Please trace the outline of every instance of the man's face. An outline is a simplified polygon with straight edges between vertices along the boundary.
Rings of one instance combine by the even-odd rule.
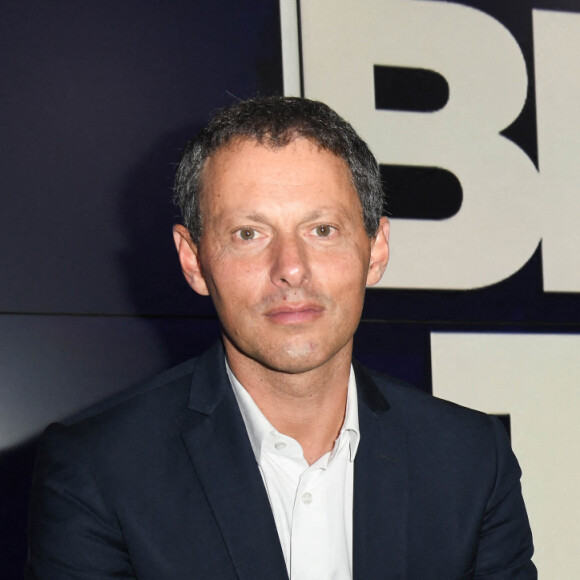
[[[360,203],[345,162],[328,151],[321,150],[305,139],[297,139],[286,147],[272,149],[247,140],[239,140],[220,150],[208,160],[204,169],[202,198],[203,232],[198,248],[190,243],[182,250],[193,254],[185,259],[180,255],[186,277],[197,292],[211,296],[220,317],[227,354],[246,357],[270,369],[290,373],[300,373],[322,366],[340,353],[350,358],[353,335],[359,322],[366,285],[379,281],[386,264],[388,223],[384,219],[376,240],[370,240],[364,229]],[[184,229],[176,230],[176,243],[187,236]]]

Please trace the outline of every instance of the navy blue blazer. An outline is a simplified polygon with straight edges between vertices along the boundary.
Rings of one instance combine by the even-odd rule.
[[[222,346],[217,345],[203,355],[185,363],[66,422],[50,426],[43,439],[37,462],[30,512],[29,559],[25,578],[42,580],[132,578],[143,580],[267,580],[288,579],[269,501],[226,373]],[[520,488],[520,471],[503,427],[495,418],[446,402],[356,365],[361,439],[355,461],[353,541],[353,567],[355,579],[450,580],[469,578],[496,580],[537,578],[531,559],[532,540]]]

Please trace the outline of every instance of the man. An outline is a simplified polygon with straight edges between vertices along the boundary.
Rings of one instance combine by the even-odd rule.
[[[442,401],[352,363],[353,336],[360,319],[366,285],[376,284],[387,266],[389,221],[381,216],[382,194],[378,166],[366,145],[346,122],[323,104],[302,99],[278,97],[245,101],[221,112],[187,148],[178,171],[176,189],[185,224],[174,227],[174,238],[185,278],[194,291],[212,297],[222,326],[222,342],[205,354],[62,425],[50,427],[39,456],[31,513],[28,578],[251,579],[460,579],[531,579],[537,576],[531,559],[532,541],[519,484],[520,471],[498,420]]]

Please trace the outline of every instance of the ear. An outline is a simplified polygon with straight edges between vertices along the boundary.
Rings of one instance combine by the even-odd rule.
[[[366,285],[372,286],[378,283],[382,276],[386,268],[389,256],[389,229],[390,225],[387,217],[382,217],[380,221],[378,232],[372,242],[371,247],[371,253]]]
[[[198,248],[191,238],[189,231],[182,225],[175,225],[173,228],[173,236],[179,259],[185,279],[192,289],[201,295],[209,295],[209,293],[204,276],[201,269],[199,258]]]

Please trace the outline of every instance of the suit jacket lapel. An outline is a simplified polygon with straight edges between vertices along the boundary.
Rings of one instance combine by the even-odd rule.
[[[254,580],[258,578],[279,579],[288,578],[274,520],[266,493],[237,403],[233,394],[225,369],[223,352],[221,345],[209,351],[200,358],[193,374],[189,403],[192,424],[182,435],[198,478],[214,514],[238,577],[244,580]]]
[[[355,460],[353,510],[353,573],[355,579],[379,578],[393,580],[406,578],[408,501],[408,465],[406,445],[406,426],[398,422],[396,416],[372,379],[361,365],[355,365],[359,407],[359,421],[361,437]]]

